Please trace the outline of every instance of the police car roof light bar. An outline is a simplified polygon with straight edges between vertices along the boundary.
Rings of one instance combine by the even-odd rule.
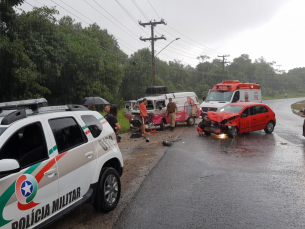
[[[38,106],[43,106],[47,105],[47,100],[43,98],[38,98],[40,99],[36,99],[26,100],[16,101],[0,103],[0,112],[2,112],[4,110],[10,110],[20,108],[29,107],[29,108],[34,110],[37,111]]]

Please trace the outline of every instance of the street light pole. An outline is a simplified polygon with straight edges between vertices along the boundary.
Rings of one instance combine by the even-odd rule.
[[[159,52],[153,57],[155,57],[167,47],[172,43],[175,41],[180,39],[181,38],[177,38],[172,41],[167,45]]]

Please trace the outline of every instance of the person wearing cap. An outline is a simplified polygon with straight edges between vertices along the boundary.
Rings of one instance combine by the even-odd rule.
[[[147,110],[146,108],[147,100],[148,99],[144,98],[142,103],[140,105],[140,116],[141,128],[142,134],[147,134],[145,130],[145,126],[147,118]]]
[[[170,122],[171,126],[171,130],[173,130],[175,127],[175,122],[176,114],[178,114],[178,110],[176,104],[172,102],[172,98],[169,98],[169,102],[167,106],[166,115],[166,117],[169,113]]]

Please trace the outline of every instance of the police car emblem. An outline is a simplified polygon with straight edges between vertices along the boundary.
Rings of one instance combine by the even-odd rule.
[[[16,192],[16,196],[18,200],[21,204],[27,204],[31,202],[34,198],[36,195],[38,187],[38,185],[37,181],[34,176],[33,176],[29,174],[23,174],[17,179],[15,187]]]

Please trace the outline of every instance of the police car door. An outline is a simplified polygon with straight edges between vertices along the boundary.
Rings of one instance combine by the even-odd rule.
[[[62,156],[61,160],[57,162],[59,173],[59,197],[55,211],[61,210],[63,208],[74,203],[86,194],[89,189],[96,162],[97,155],[93,144],[90,144],[92,137],[90,132],[87,128],[76,115],[68,115],[63,113],[54,118],[49,118],[48,122],[54,137],[54,140],[58,149],[58,154]]]
[[[15,159],[20,165],[20,171],[0,175],[0,228],[27,228],[38,224],[52,216],[52,202],[58,198],[58,173],[53,146],[50,141],[45,125],[41,117],[37,115],[34,122],[30,117],[19,121],[11,126],[2,134],[0,142],[1,147],[0,152],[0,160],[11,159]]]

